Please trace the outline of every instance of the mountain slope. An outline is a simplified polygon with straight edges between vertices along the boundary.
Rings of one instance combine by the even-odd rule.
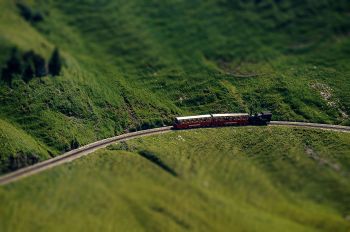
[[[111,146],[107,149],[100,150],[94,154],[5,186],[0,187],[0,216],[2,220],[0,231],[34,231],[41,230],[60,231],[65,230],[84,231],[89,230],[134,231],[282,231],[348,231],[350,227],[349,217],[350,209],[350,184],[349,180],[350,154],[350,134],[307,129],[299,129],[276,127],[257,127],[231,128],[233,127],[170,132],[165,134],[132,140]]]
[[[4,69],[14,46],[23,54],[31,50],[48,60],[54,48],[59,47],[64,64],[60,77],[35,78],[27,84],[17,77],[10,86],[3,82],[0,87],[0,117],[24,130],[28,134],[50,148],[52,156],[89,142],[131,130],[169,124],[174,115],[257,110],[271,110],[277,119],[349,124],[350,102],[349,32],[350,26],[347,19],[350,11],[350,5],[348,1],[241,1],[218,0],[202,1],[133,1],[112,0],[96,1],[90,0],[78,1],[14,1],[0,0],[0,68]],[[27,9],[32,17],[26,17],[20,9]],[[32,19],[39,14],[39,19]]]

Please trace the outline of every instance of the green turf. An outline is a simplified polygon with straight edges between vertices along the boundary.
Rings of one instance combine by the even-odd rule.
[[[42,22],[28,22],[20,15],[14,1],[0,0],[0,68],[4,67],[12,47],[18,47],[21,52],[33,50],[48,60],[55,46],[60,49],[65,65],[62,76],[34,79],[27,85],[16,79],[11,89],[4,83],[0,85],[0,117],[22,129],[34,139],[50,147],[55,155],[71,149],[72,140],[84,144],[125,131],[169,124],[175,115],[224,112],[236,112],[253,110],[270,110],[277,120],[296,120],[342,124],[349,124],[350,104],[349,19],[350,5],[348,0],[268,1],[190,0],[145,1],[141,0],[113,0],[53,1],[35,0],[21,1],[34,12],[41,12],[44,18]]]
[[[350,134],[325,131],[270,127],[249,128],[232,128],[204,129],[175,132],[132,140],[114,145],[73,162],[0,188],[0,231],[177,231],[350,231],[350,183],[349,179],[350,157]]]

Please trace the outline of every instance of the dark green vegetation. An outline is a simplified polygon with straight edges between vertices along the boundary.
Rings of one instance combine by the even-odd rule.
[[[186,231],[338,231],[350,231],[350,134],[324,131],[269,127],[251,128],[238,128],[205,129],[175,132],[120,143],[99,151],[95,154],[6,186],[0,187],[0,231]]]
[[[170,123],[174,115],[223,112],[235,112],[264,109],[272,111],[276,119],[349,124],[350,104],[350,37],[350,4],[348,0],[266,1],[240,0],[175,1],[143,0],[85,0],[81,1],[45,0],[18,1],[0,0],[0,70],[4,69],[14,47],[18,48],[21,54],[33,51],[48,62],[55,47],[59,48],[64,63],[62,71],[57,78],[43,77],[24,81],[16,77],[9,86],[5,82],[0,85],[0,118],[32,138],[38,144],[43,144],[51,149],[50,156],[72,149],[74,144],[83,144],[130,130],[143,129]],[[8,150],[0,147],[1,167],[10,154]],[[33,150],[32,155],[44,158],[38,150]]]
[[[13,48],[10,56],[1,72],[1,79],[11,88],[13,87],[12,83],[15,78],[22,79],[26,84],[35,77],[43,77],[49,74],[53,76],[58,76],[62,68],[62,62],[57,47],[54,51],[47,66],[45,59],[39,55],[32,51],[26,52],[21,55],[17,49]]]

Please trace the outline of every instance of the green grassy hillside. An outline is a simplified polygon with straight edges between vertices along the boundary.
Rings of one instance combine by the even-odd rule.
[[[41,160],[49,157],[50,151],[46,146],[35,140],[30,136],[23,131],[17,128],[5,121],[0,119],[0,152],[1,156],[0,163],[0,167],[1,173],[7,172],[16,169],[35,163]]]
[[[239,128],[206,129],[171,132],[166,134],[143,138],[117,144],[89,156],[6,186],[0,187],[0,231],[7,231],[179,231],[350,231],[350,183],[349,179],[350,157],[350,137],[348,133],[338,133],[326,131],[270,127]]]
[[[350,5],[348,0],[269,1],[217,0],[200,1],[194,0],[166,1],[116,0],[50,1],[36,0],[18,1],[0,0],[0,70],[4,69],[14,46],[23,54],[31,50],[48,61],[54,48],[58,47],[62,55],[64,66],[60,76],[35,78],[27,84],[17,77],[10,86],[3,81],[0,86],[0,117],[24,131],[35,140],[50,148],[51,157],[83,144],[130,130],[168,124],[175,115],[222,112],[234,112],[265,109],[272,111],[275,119],[308,121],[344,124],[349,124],[350,104],[350,90],[349,23]],[[23,15],[23,7],[30,13],[31,17]],[[40,15],[40,19],[33,20],[35,15]],[[44,158],[41,152],[37,150],[39,157]],[[17,7],[16,3],[21,3],[22,8]]]

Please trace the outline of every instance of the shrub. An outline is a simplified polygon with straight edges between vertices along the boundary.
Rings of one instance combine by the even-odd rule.
[[[32,165],[36,163],[40,160],[38,155],[30,153],[18,152],[19,153],[10,156],[8,160],[8,171],[13,171],[27,166]]]
[[[19,10],[22,17],[27,21],[31,23],[36,23],[44,20],[44,17],[42,13],[38,11],[34,11],[28,6],[22,3],[16,3],[17,7]]]
[[[79,148],[80,144],[76,138],[75,138],[71,141],[70,146],[71,150]]]
[[[32,22],[36,23],[37,22],[43,21],[44,19],[44,17],[42,13],[40,12],[36,12],[32,17]]]
[[[33,14],[31,9],[26,5],[22,3],[18,3],[16,4],[18,9],[19,9],[21,16],[27,21],[31,21],[32,15]]]

